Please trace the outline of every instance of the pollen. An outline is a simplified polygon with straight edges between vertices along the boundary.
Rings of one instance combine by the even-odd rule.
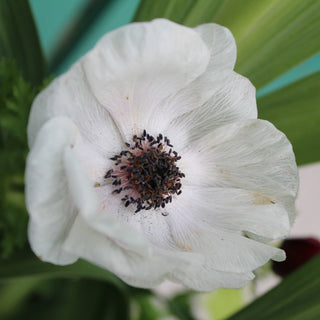
[[[141,136],[134,135],[131,143],[125,143],[124,150],[110,159],[114,161],[114,167],[106,172],[104,179],[111,179],[114,187],[113,194],[121,194],[121,199],[125,207],[133,205],[136,213],[142,210],[147,210],[159,208],[164,208],[168,203],[172,202],[174,196],[182,193],[181,186],[182,188],[181,179],[185,177],[177,165],[181,157],[177,152],[173,150],[173,146],[168,138],[163,136],[161,133],[156,137],[151,136],[144,130]]]

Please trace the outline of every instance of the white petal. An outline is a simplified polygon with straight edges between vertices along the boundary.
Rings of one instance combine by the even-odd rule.
[[[226,69],[232,70],[235,64],[237,52],[236,51],[236,43],[234,38],[230,30],[224,27],[217,24],[209,23],[211,24],[204,24],[197,26],[194,30],[198,32],[207,45],[210,51],[210,59],[207,71],[212,72],[217,72],[217,70]]]
[[[83,168],[82,163],[79,162],[77,158],[77,154],[71,150],[66,150],[64,157],[64,161],[70,192],[80,214],[90,226],[102,234],[111,238],[122,246],[139,252],[143,251],[147,252],[151,250],[148,242],[146,238],[131,226],[122,222],[115,218],[117,212],[125,209],[120,197],[111,194],[113,188],[109,185],[102,187],[108,197],[107,210],[103,211],[100,197],[97,194],[95,189],[101,189],[99,188],[93,188]]]
[[[93,263],[109,270],[131,285],[147,288],[152,287],[162,282],[169,271],[173,269],[180,262],[172,257],[167,257],[160,255],[153,255],[146,252],[139,254],[121,247],[109,238],[93,229],[83,220],[81,216],[78,216],[70,233],[64,245],[64,249],[69,252],[75,253],[81,257]]]
[[[216,128],[229,123],[244,119],[257,119],[257,112],[255,92],[255,88],[248,79],[234,72],[229,73],[219,74],[218,78],[216,73],[212,78],[207,80],[202,86],[189,86],[183,92],[184,97],[190,97],[189,101],[194,103],[194,108],[189,108],[191,111],[184,114],[171,122],[165,133],[181,150],[183,146],[188,147],[192,141],[196,140],[209,133]],[[192,97],[197,99],[199,104],[202,100],[203,105],[197,104],[196,100],[191,100]],[[181,103],[188,106],[186,99]],[[178,104],[179,100],[174,102]]]
[[[245,78],[232,71],[236,60],[236,46],[235,41],[231,33],[227,28],[214,24],[204,24],[193,29],[199,34],[206,44],[210,52],[210,60],[205,72],[176,94],[167,98],[162,108],[164,112],[177,117],[179,114],[172,110],[180,110],[181,117],[174,121],[172,121],[164,132],[168,135],[174,144],[180,146],[185,145],[192,139],[198,137],[220,125],[243,118],[257,118],[257,113],[255,95],[255,89],[251,83]],[[155,127],[159,117],[155,117],[150,120],[150,127]],[[196,137],[193,136],[197,133]]]
[[[283,133],[277,130],[271,123],[261,120],[247,120],[220,127],[194,143],[193,152],[189,152],[184,154],[180,164],[182,172],[186,174],[184,184],[245,189],[270,198],[275,202],[279,202],[288,209],[292,209],[294,201],[296,197],[298,188],[298,174],[294,156],[291,145]],[[295,212],[289,212],[291,221],[294,219]]]
[[[123,248],[142,254],[161,254],[172,257],[184,263],[190,263],[195,260],[202,261],[203,259],[202,255],[195,252],[189,252],[184,250],[176,243],[172,237],[171,230],[167,217],[162,215],[167,213],[167,208],[171,206],[168,203],[165,209],[160,208],[158,209],[145,210],[135,213],[136,208],[131,205],[126,208],[121,200],[122,195],[112,194],[113,189],[111,185],[107,185],[96,189],[100,204],[100,209],[97,216],[86,216],[87,223],[96,230],[108,236],[116,243]],[[117,221],[116,225],[113,221]]]
[[[69,194],[68,185],[63,164],[63,157],[65,149],[70,147],[75,144],[78,137],[78,131],[74,124],[69,120],[65,118],[56,118],[47,122],[39,132],[28,157],[26,171],[26,204],[30,215],[29,230],[29,239],[31,246],[35,253],[45,261],[49,261],[58,264],[66,264],[71,263],[77,260],[77,256],[73,253],[67,253],[62,250],[61,246],[76,216],[76,209]]]
[[[126,248],[133,248],[138,252],[149,251],[149,243],[145,237],[137,232],[130,226],[123,224],[110,215],[104,215],[100,210],[100,205],[92,183],[86,173],[76,150],[81,144],[79,133],[74,124],[67,118],[59,118],[48,121],[39,132],[35,143],[29,155],[26,174],[27,192],[27,204],[31,219],[30,218],[29,239],[34,250],[43,260],[61,264],[69,263],[75,261],[75,256],[70,256],[61,249],[61,244],[65,239],[75,218],[79,214],[85,218],[87,223],[99,230],[106,236],[112,237]],[[113,207],[112,203],[108,203],[110,211],[124,208],[123,203],[117,203],[118,207]]]
[[[28,125],[28,135],[29,145],[32,146],[38,131],[45,122],[54,117],[59,116],[67,116],[76,124],[84,140],[91,144],[93,149],[104,157],[109,158],[116,152],[120,151],[123,144],[118,131],[109,114],[96,100],[92,94],[87,84],[86,76],[84,74],[80,63],[76,63],[67,73],[57,78],[43,91],[38,95],[33,103]]]
[[[173,208],[177,205],[182,207],[186,214],[192,213],[200,225],[204,223],[218,230],[234,232],[250,232],[263,237],[271,239],[281,239],[289,234],[290,225],[287,211],[281,204],[275,203],[269,198],[260,194],[241,189],[231,188],[195,187],[185,186],[181,195],[175,201]],[[183,213],[180,218],[183,218]]]
[[[207,46],[210,52],[210,60],[205,72],[176,94],[167,98],[161,107],[164,114],[169,114],[175,117],[179,115],[176,111],[178,109],[180,114],[189,113],[170,123],[167,133],[175,144],[180,146],[181,144],[185,143],[190,134],[196,132],[200,129],[199,135],[213,126],[218,126],[236,119],[244,117],[249,118],[256,118],[257,114],[255,98],[255,89],[247,79],[237,74],[232,71],[236,60],[236,43],[230,31],[226,28],[216,24],[204,24],[194,29],[201,37]],[[152,128],[156,127],[160,117],[154,117],[150,119],[149,126]],[[194,113],[190,111],[197,109]],[[208,115],[208,119],[204,120]]]
[[[108,216],[113,218],[119,222],[119,224],[125,224],[136,230],[138,233],[143,234],[145,238],[149,240],[149,243],[158,248],[167,249],[172,249],[172,240],[170,235],[166,217],[161,214],[161,210],[143,210],[135,214],[136,207],[132,204],[125,208],[124,203],[121,199],[124,195],[112,194],[113,186],[107,185],[95,189],[99,199],[102,215],[99,216]],[[126,238],[128,243],[133,243],[132,236],[123,232],[120,234],[118,230],[115,234],[119,233],[123,240]],[[102,225],[102,223],[97,220],[97,226]],[[100,227],[101,232],[103,232],[102,227]]]
[[[202,221],[200,216],[198,219],[196,212],[191,212],[181,206],[176,206],[175,211],[171,211],[167,217],[170,222],[171,233],[176,243],[177,243],[186,251],[202,253],[206,259],[204,264],[209,268],[219,271],[239,273],[247,273],[261,266],[271,259],[279,261],[284,260],[285,256],[283,251],[277,248],[263,244],[247,238],[239,234],[228,232],[214,228]]]
[[[98,43],[96,47],[83,58],[82,62],[92,90],[99,101],[111,114],[125,139],[130,140],[133,134],[140,134],[142,130],[150,128],[157,133],[161,132],[162,127],[182,112],[178,108],[174,108],[168,113],[164,112],[162,101],[177,92],[203,73],[207,66],[210,54],[207,47],[196,31],[163,19],[158,19],[151,22],[143,23],[135,23],[118,29],[104,36]],[[156,128],[148,123],[153,119],[158,119]]]
[[[90,144],[82,139],[82,144],[76,144],[73,149],[76,154],[76,160],[81,162],[86,172],[86,174],[89,178],[91,182],[91,185],[102,184],[106,183],[105,179],[104,177],[106,173],[114,163],[114,162],[97,151],[92,144]]]
[[[240,288],[244,286],[248,281],[253,279],[255,275],[251,272],[245,273],[235,273],[218,271],[213,269],[206,265],[193,264],[195,265],[189,265],[184,268],[179,270],[171,275],[169,278],[171,280],[182,284],[194,290],[205,292],[210,292],[219,288]]]

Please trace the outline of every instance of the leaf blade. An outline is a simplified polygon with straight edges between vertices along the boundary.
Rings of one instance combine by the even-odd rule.
[[[192,8],[194,4],[194,0],[165,0],[161,1],[147,0],[142,0],[134,16],[133,21],[148,21],[157,18],[165,18],[174,21],[178,23],[182,23],[184,18]]]
[[[275,320],[312,320],[319,319],[320,315],[320,255],[316,255],[311,261],[295,272],[286,278],[276,287],[264,295],[236,314],[230,317],[229,320],[255,319],[264,320],[270,319]]]
[[[0,280],[5,280],[24,277],[36,276],[44,278],[84,278],[105,281],[112,283],[117,287],[123,290],[126,290],[126,285],[119,279],[110,272],[83,260],[78,260],[75,264],[63,266],[54,265],[50,263],[44,262],[35,257],[28,249],[19,253],[9,259],[0,260]]]
[[[23,73],[25,80],[29,81],[34,84],[40,85],[45,75],[45,62],[37,32],[29,4],[27,0],[19,0],[15,1],[5,0],[0,0],[0,58],[4,57],[15,60],[19,68]]]
[[[264,0],[253,2],[249,0],[238,0],[240,1],[227,0],[213,16],[211,21],[221,24],[229,28],[234,35],[237,43],[238,55],[236,67],[236,71],[250,79],[258,89],[259,89],[280,75],[314,55],[320,50],[320,35],[318,31],[320,28],[320,2],[312,0],[302,1],[278,0]]]

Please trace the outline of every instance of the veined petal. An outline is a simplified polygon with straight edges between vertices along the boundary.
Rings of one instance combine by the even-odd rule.
[[[34,251],[46,261],[62,264],[74,262],[76,258],[70,257],[60,248],[67,235],[78,213],[85,218],[89,224],[95,226],[98,230],[103,231],[105,236],[113,236],[115,240],[127,247],[148,251],[148,241],[131,227],[116,220],[110,215],[104,215],[100,211],[100,205],[92,183],[84,170],[83,164],[78,156],[76,149],[81,147],[79,132],[74,124],[67,118],[57,117],[47,122],[39,132],[34,146],[29,154],[26,176],[26,180],[28,184],[27,195],[27,204],[30,215],[29,238]],[[110,209],[115,210],[110,202]],[[53,131],[58,133],[52,135]]]
[[[166,214],[167,210],[162,208],[147,210],[143,210],[135,214],[135,207],[125,207],[121,201],[122,195],[112,194],[113,188],[109,184],[95,189],[97,195],[99,199],[100,207],[96,215],[93,211],[91,215],[84,216],[87,222],[94,230],[105,235],[122,248],[144,255],[164,255],[178,260],[182,263],[189,263],[195,260],[202,261],[203,256],[195,252],[191,252],[183,251],[174,241],[172,237],[170,227],[166,218],[162,213]]]
[[[42,260],[52,262],[58,264],[67,264],[75,262],[78,257],[75,253],[67,253],[60,247],[73,223],[77,213],[76,208],[69,193],[67,180],[63,163],[63,156],[66,149],[71,148],[79,137],[79,133],[75,125],[69,120],[65,118],[54,118],[46,123],[39,132],[27,159],[26,178],[27,189],[26,190],[26,203],[30,218],[28,234],[30,243],[33,250]]]
[[[149,128],[155,131],[150,134],[160,133],[162,128],[182,112],[176,107],[166,114],[161,106],[162,101],[190,83],[205,71],[210,57],[210,52],[198,33],[194,30],[163,19],[158,19],[147,23],[136,23],[118,29],[104,36],[98,43],[96,47],[83,58],[82,62],[91,88],[98,100],[110,113],[116,122],[124,139],[129,140],[135,134],[141,134],[141,130]],[[148,123],[153,119],[158,119],[156,129]]]
[[[184,268],[180,269],[169,276],[169,279],[174,282],[180,283],[194,290],[205,292],[209,292],[215,290],[219,288],[240,288],[244,286],[248,281],[253,279],[255,275],[251,272],[245,273],[235,273],[219,271],[213,269],[209,266],[204,264],[196,264],[185,266]]]
[[[99,199],[100,205],[100,210],[103,214],[99,215],[100,219],[96,220],[97,226],[103,233],[103,224],[100,217],[111,217],[119,222],[119,225],[124,224],[135,230],[139,233],[144,235],[145,238],[148,239],[149,243],[159,248],[166,249],[172,249],[172,240],[170,236],[169,229],[166,219],[161,213],[161,210],[156,210],[152,209],[147,211],[143,210],[136,214],[134,206],[125,207],[122,200],[121,202],[122,195],[112,194],[114,186],[106,185],[95,189]],[[114,239],[118,238],[117,235],[120,235],[120,239],[127,242],[129,244],[133,242],[132,235],[117,231],[115,233]]]
[[[292,147],[286,136],[275,128],[271,123],[261,120],[247,120],[226,125],[219,128],[195,142],[192,148],[193,152],[185,152],[181,166],[186,175],[185,184],[195,185],[245,189],[269,198],[275,202],[279,202],[288,209],[292,209],[298,187],[298,174]],[[289,212],[291,223],[294,218],[295,212]]]
[[[37,134],[44,123],[54,117],[61,116],[69,117],[75,124],[79,130],[84,140],[97,152],[103,157],[108,158],[112,156],[115,151],[120,151],[123,143],[116,127],[108,112],[100,105],[92,94],[88,85],[80,63],[76,63],[67,73],[57,78],[44,90],[37,96],[33,103],[28,124],[28,139],[30,147],[32,147]]]
[[[204,224],[218,230],[237,233],[242,232],[250,232],[268,239],[279,239],[288,235],[290,228],[288,213],[282,205],[274,202],[269,198],[260,194],[246,190],[234,188],[217,188],[211,187],[203,188],[199,186],[185,186],[182,193],[173,204],[173,212],[176,205],[182,207],[181,211],[186,212],[180,216],[183,220],[185,216],[189,216],[196,215],[195,224],[199,223],[199,229]]]
[[[68,252],[75,253],[81,257],[93,263],[109,270],[128,283],[135,286],[146,288],[152,287],[162,282],[169,271],[173,270],[181,261],[177,260],[173,257],[168,257],[157,254],[151,254],[147,252],[136,253],[120,246],[109,238],[90,227],[82,217],[78,216],[64,244],[63,248]]]
[[[254,87],[248,79],[232,71],[228,73],[221,73],[213,76],[202,85],[189,85],[181,94],[184,98],[183,102],[184,106],[188,105],[185,98],[191,96],[189,101],[193,103],[194,108],[189,108],[190,112],[187,112],[171,122],[165,132],[168,136],[173,137],[172,141],[181,148],[188,148],[192,142],[211,132],[218,127],[237,121],[244,119],[257,119],[257,110],[255,94],[256,92]],[[179,102],[176,98],[174,103],[179,104]],[[191,99],[197,97],[198,101]]]
[[[167,134],[180,144],[181,136],[188,137],[190,130],[185,130],[193,121],[197,122],[197,118],[201,117],[208,113],[207,109],[218,103],[222,114],[225,107],[228,110],[236,107],[232,104],[237,102],[237,109],[242,110],[241,114],[247,113],[248,118],[257,118],[255,98],[255,89],[247,79],[233,72],[232,73],[236,58],[236,46],[234,38],[230,31],[226,28],[216,24],[211,23],[199,26],[194,29],[200,36],[207,46],[210,53],[210,59],[205,72],[179,91],[174,95],[167,97],[161,105],[162,113],[172,115],[175,117],[187,113],[185,117],[179,117],[178,120],[170,123]],[[156,127],[160,117],[150,117],[149,127]],[[217,126],[222,124],[215,118],[216,114],[206,122],[210,122]],[[238,101],[221,101],[226,99],[236,100]],[[208,125],[199,123],[199,127],[205,125],[206,129]],[[240,100],[246,98],[245,104]],[[231,102],[231,108],[226,104]],[[233,117],[239,115],[234,112]],[[197,109],[204,104],[206,106]],[[225,119],[225,123],[230,119]],[[175,112],[178,108],[179,113]],[[198,110],[193,113],[194,109]]]
[[[281,261],[285,259],[285,255],[283,251],[277,248],[246,238],[239,233],[229,232],[213,227],[209,225],[199,217],[199,220],[193,212],[189,211],[182,207],[176,206],[174,210],[170,212],[167,218],[170,222],[171,234],[176,243],[184,250],[191,252],[203,253],[205,260],[204,264],[209,268],[219,271],[239,273],[247,273],[261,266],[271,259]]]
[[[235,40],[230,30],[224,27],[217,24],[211,23],[203,24],[193,29],[201,36],[204,41],[208,47],[210,51],[210,60],[207,68],[206,73],[214,73],[222,69],[226,69],[233,70],[236,61],[236,57],[237,53]]]
[[[87,175],[91,182],[91,186],[105,183],[104,177],[107,171],[110,167],[112,165],[112,161],[108,158],[104,157],[101,153],[96,150],[92,144],[90,144],[82,139],[81,144],[76,144],[73,149],[76,156],[76,161],[80,161]]]
[[[199,137],[206,130],[212,129],[211,126],[218,126],[244,116],[248,118],[256,118],[257,114],[255,96],[255,89],[248,80],[232,71],[236,60],[236,46],[234,38],[230,31],[226,28],[216,24],[211,23],[198,26],[194,29],[199,35],[205,43],[210,53],[210,59],[206,70],[190,83],[175,94],[164,100],[161,107],[164,113],[176,116],[183,115],[176,120],[172,121],[166,130],[168,135],[172,138],[176,145],[188,144],[193,137],[191,133],[195,133],[199,128],[203,129],[198,133]],[[158,116],[150,119],[150,127],[157,127]],[[177,109],[180,110],[180,114],[172,111]],[[204,120],[208,115],[208,119]]]
[[[71,150],[66,150],[64,156],[64,162],[70,193],[75,204],[78,209],[79,214],[83,217],[87,224],[105,236],[112,238],[116,242],[123,247],[140,252],[142,251],[149,252],[151,249],[149,244],[146,238],[131,226],[115,218],[118,212],[125,209],[120,200],[119,197],[112,196],[112,189],[110,185],[103,186],[103,189],[109,197],[106,205],[108,210],[104,210],[101,200],[96,191],[98,188],[94,188],[90,182],[84,170],[82,163],[80,163],[76,153]],[[130,216],[134,212],[129,212]]]

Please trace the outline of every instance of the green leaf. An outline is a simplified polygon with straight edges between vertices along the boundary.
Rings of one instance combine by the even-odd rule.
[[[167,310],[164,310],[164,306],[162,304],[161,306],[161,301],[157,300],[155,296],[144,294],[133,295],[134,298],[132,302],[134,307],[136,316],[135,316],[134,320],[158,320],[165,319],[168,315]]]
[[[316,320],[320,319],[320,255],[318,255],[303,267],[287,277],[276,287],[230,318],[228,320],[246,320],[250,319],[269,320]]]
[[[218,4],[218,1],[206,0],[164,0],[160,1],[148,0],[142,0],[134,17],[134,21],[147,21],[151,20],[155,18],[164,18],[183,24],[190,26],[196,25],[211,20],[214,11]],[[192,20],[193,15],[197,17],[193,20]]]
[[[34,256],[29,249],[16,255],[9,260],[0,260],[0,297],[9,304],[0,315],[4,314],[12,316],[5,319],[9,320],[18,319],[35,320],[46,319],[50,320],[57,319],[65,320],[80,319],[99,319],[103,320],[108,319],[129,319],[129,307],[130,288],[115,276],[106,270],[100,268],[82,260],[67,266],[58,266],[48,263],[43,262]],[[22,291],[17,297],[14,292],[19,289],[19,284],[22,285]],[[46,297],[48,292],[51,296],[48,302]],[[35,295],[39,297],[36,300],[32,299]],[[46,291],[37,293],[41,289]]]
[[[257,1],[247,0],[167,0],[163,1],[143,0],[138,9],[134,19],[136,21],[150,20],[157,17],[163,17],[191,27],[204,23],[213,22],[226,26],[233,32],[237,43],[238,57],[236,71],[249,78],[258,89],[285,72],[317,53],[320,49],[320,1],[314,0],[295,1],[289,0],[261,0]]]
[[[3,320],[15,320],[19,319],[28,320],[76,320],[80,319],[85,320],[107,320],[129,319],[130,308],[129,293],[123,291],[111,284],[106,282],[89,279],[42,279],[38,277],[27,277],[29,278],[16,279],[13,281],[9,281],[4,284],[0,285],[0,318]]]
[[[239,10],[233,11],[231,16],[230,12],[226,11],[225,15],[230,19],[235,19],[227,23],[223,16],[214,20],[230,28],[236,35],[238,54],[236,69],[239,73],[248,77],[258,89],[285,72],[317,53],[320,49],[320,2],[313,0],[296,1],[286,0],[280,0],[272,1],[268,0],[260,1],[255,6],[256,10],[250,12],[250,19],[246,20],[247,14],[246,9],[252,5],[253,1],[246,1],[242,0],[242,14],[239,16]],[[239,24],[244,25],[241,32],[236,31]]]
[[[259,118],[266,119],[270,121],[279,129],[287,135],[293,146],[296,156],[296,160],[299,165],[314,162],[320,160],[320,127],[319,123],[320,117],[320,72],[316,73],[277,91],[271,93],[258,99]]]
[[[32,254],[29,249],[20,253],[7,260],[0,260],[0,280],[6,280],[16,278],[31,276],[36,276],[44,278],[85,278],[106,281],[125,291],[127,286],[119,279],[111,273],[90,263],[83,260],[79,260],[73,264],[65,266],[59,266],[49,263],[43,262]]]
[[[19,279],[19,281],[9,281],[5,284],[1,284],[0,289],[0,319],[5,319],[18,309],[21,303],[23,303],[37,287],[42,281],[41,279],[29,277],[30,278]]]
[[[129,319],[129,298],[128,294],[121,291],[117,288],[107,283],[84,279],[70,284],[67,288],[64,288],[64,292],[60,292],[65,295],[63,301],[58,301],[58,305],[56,305],[50,318],[47,311],[43,313],[42,317],[31,318],[34,319],[43,319],[76,320],[81,319],[108,320]]]
[[[190,291],[177,295],[170,300],[168,302],[169,309],[173,315],[182,320],[193,320],[195,319],[192,313],[191,306],[191,301],[192,293],[193,292]]]
[[[27,0],[0,0],[0,58],[4,57],[15,60],[25,79],[26,80],[38,85],[42,82],[45,74],[45,64],[37,32],[29,4]]]

